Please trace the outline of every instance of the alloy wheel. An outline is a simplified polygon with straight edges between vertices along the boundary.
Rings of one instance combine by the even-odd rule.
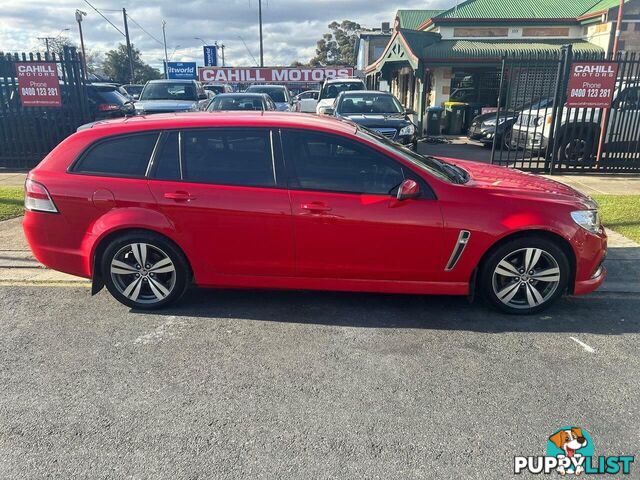
[[[112,259],[110,265],[110,274],[116,288],[123,296],[134,302],[142,304],[152,304],[163,300],[170,295],[176,285],[176,268],[170,257],[162,249],[147,243],[130,243],[119,249]]]
[[[523,248],[508,254],[496,265],[492,277],[492,285],[494,293],[500,302],[509,307],[517,309],[531,309],[544,304],[554,295],[560,283],[561,277],[560,268],[555,258],[547,252],[539,248]]]

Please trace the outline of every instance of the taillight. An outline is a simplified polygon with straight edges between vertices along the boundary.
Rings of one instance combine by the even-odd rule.
[[[119,109],[121,107],[117,104],[99,104],[98,106],[98,110],[101,111],[105,112],[106,111],[114,111]]]
[[[27,179],[25,183],[25,196],[24,205],[27,210],[54,213],[59,213],[49,193],[44,185],[29,179]]]

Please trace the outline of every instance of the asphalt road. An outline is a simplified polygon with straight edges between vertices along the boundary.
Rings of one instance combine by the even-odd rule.
[[[0,287],[0,479],[44,478],[145,479],[279,478],[480,479],[513,478],[513,455],[544,455],[547,437],[562,425],[578,425],[592,434],[597,455],[637,454],[640,448],[640,347],[640,294],[597,293],[587,297],[565,299],[547,314],[525,318],[500,315],[460,298],[295,292],[217,291],[194,290],[174,309],[158,314],[138,313],[119,305],[104,292],[92,298],[84,287]],[[640,465],[632,466],[636,479]]]

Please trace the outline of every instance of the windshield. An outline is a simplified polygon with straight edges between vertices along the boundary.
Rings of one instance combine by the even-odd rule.
[[[208,108],[209,111],[222,110],[264,110],[263,99],[258,96],[251,95],[243,96],[230,96],[220,95],[213,99]]]
[[[321,91],[320,95],[320,99],[336,98],[339,94],[344,91],[348,91],[365,90],[365,85],[361,82],[352,82],[334,83],[329,83],[324,85]]]
[[[180,100],[193,101],[197,100],[196,89],[194,83],[150,83],[145,86],[140,97],[140,100]]]
[[[400,156],[418,168],[436,177],[448,182],[458,184],[464,184],[470,179],[469,174],[462,168],[433,157],[421,155],[397,143],[392,141],[375,131],[359,126],[358,128],[357,135],[377,144],[386,150],[394,153]]]
[[[286,103],[287,101],[284,89],[277,89],[266,87],[252,86],[247,89],[247,92],[258,93],[266,93],[271,97],[274,102],[281,103]]]
[[[391,95],[385,94],[374,94],[370,93],[362,94],[344,94],[338,106],[337,112],[340,114],[360,114],[393,113],[403,113],[404,109],[397,99]]]

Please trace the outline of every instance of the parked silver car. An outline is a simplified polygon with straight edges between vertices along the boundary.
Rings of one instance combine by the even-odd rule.
[[[200,83],[194,80],[168,80],[154,80],[147,82],[141,94],[139,99],[135,104],[136,114],[140,115],[145,114],[162,113],[186,111],[198,111],[206,108],[209,100],[209,96]]]

